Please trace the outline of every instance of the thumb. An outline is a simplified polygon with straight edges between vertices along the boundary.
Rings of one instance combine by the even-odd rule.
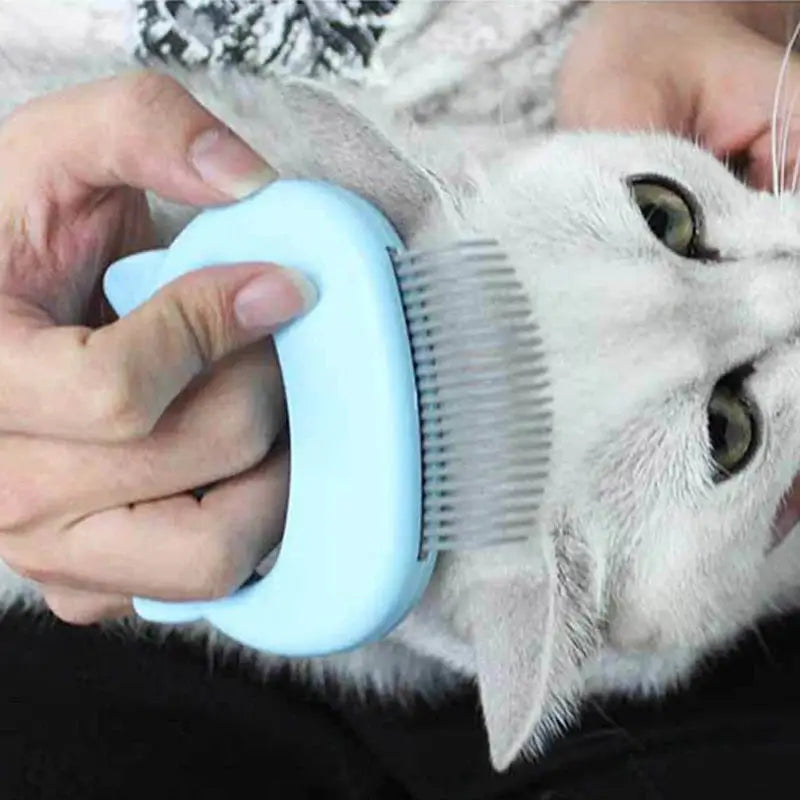
[[[76,86],[33,100],[16,110],[0,127],[0,169],[7,195],[26,198],[42,191],[41,186],[56,185],[63,200],[92,190],[126,186],[152,191],[168,200],[191,205],[206,205],[224,202],[250,194],[276,177],[275,172],[259,155],[196,100],[180,83],[168,76],[146,70]]]
[[[120,353],[126,353],[119,405],[129,413],[117,414],[112,435],[125,438],[148,433],[174,398],[196,377],[225,356],[265,336],[311,307],[316,302],[316,289],[302,274],[279,266],[247,264],[196,270],[170,283],[127,316],[93,333],[86,342],[90,360],[109,364]]]
[[[242,264],[196,270],[170,283],[128,315],[107,326],[95,330],[81,326],[53,326],[49,318],[21,303],[7,299],[0,315],[0,368],[9,389],[0,400],[0,429],[86,440],[118,441],[147,435],[176,396],[197,376],[219,359],[265,336],[311,307],[316,301],[316,288],[300,273],[270,264]]]

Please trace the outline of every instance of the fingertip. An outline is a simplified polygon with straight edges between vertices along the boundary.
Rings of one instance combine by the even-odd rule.
[[[201,132],[190,145],[188,151],[189,162],[204,182],[215,190],[232,199],[242,199],[269,184],[278,177],[276,171],[240,137],[228,128],[220,125]]]
[[[174,77],[154,70],[139,70],[64,89],[21,107],[14,120],[15,139],[24,143],[35,133],[38,145],[12,148],[5,140],[2,155],[4,164],[13,158],[15,171],[32,177],[55,166],[83,190],[127,186],[152,192],[170,201],[196,206],[214,206],[242,198],[275,179],[276,175],[270,165]]]
[[[316,286],[301,272],[272,264],[269,269],[244,285],[237,293],[234,300],[234,309],[239,324],[244,328],[250,330],[271,329],[287,322],[309,311],[318,301],[318,292]]]

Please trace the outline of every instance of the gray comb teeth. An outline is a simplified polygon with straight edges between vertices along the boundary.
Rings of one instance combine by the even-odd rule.
[[[525,539],[532,534],[547,478],[552,432],[552,414],[543,341],[533,318],[530,300],[498,242],[492,239],[464,240],[439,249],[392,253],[408,329],[416,375],[421,426],[423,469],[423,506],[421,556],[431,551],[478,547]]]

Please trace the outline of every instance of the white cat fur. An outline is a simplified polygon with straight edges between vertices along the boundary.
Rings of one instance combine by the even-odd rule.
[[[800,537],[791,536],[770,553],[772,519],[800,464],[800,208],[795,200],[750,191],[700,148],[666,135],[563,134],[513,152],[478,175],[463,174],[449,147],[436,151],[413,141],[409,156],[397,149],[408,132],[390,142],[367,119],[326,92],[303,82],[284,86],[227,77],[181,76],[194,92],[285,174],[334,180],[369,197],[392,217],[411,246],[435,245],[466,234],[488,233],[500,239],[516,265],[547,337],[556,412],[553,467],[540,524],[526,543],[441,557],[432,586],[419,606],[386,641],[349,654],[296,665],[311,676],[395,696],[418,691],[435,698],[465,679],[478,681],[494,766],[503,770],[523,751],[536,752],[573,720],[581,699],[600,692],[659,693],[685,678],[703,655],[726,644],[765,614],[796,606],[800,581]],[[1,114],[34,95],[130,67],[126,55],[106,42],[96,43],[90,59],[46,47],[41,35],[0,44]],[[723,484],[712,483],[705,407],[714,383],[726,372],[745,362],[757,368],[747,384],[763,418],[763,443],[750,467]],[[706,241],[721,252],[719,263],[682,260],[654,239],[630,197],[624,178],[635,173],[662,173],[689,187],[703,208]],[[34,588],[5,571],[0,584],[2,602],[40,607]],[[164,236],[169,239],[189,213],[155,203]],[[232,647],[207,630],[194,626],[185,635],[209,637],[213,647]],[[280,661],[255,655],[266,669]]]

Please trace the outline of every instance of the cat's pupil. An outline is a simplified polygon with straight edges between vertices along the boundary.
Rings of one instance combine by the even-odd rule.
[[[740,370],[735,370],[720,380],[713,390],[707,409],[707,426],[711,449],[711,455],[718,471],[716,480],[725,480],[746,466],[758,444],[757,425],[752,406],[742,391],[742,382],[748,373],[744,373]]]
[[[708,420],[708,426],[709,434],[712,450],[716,452],[723,450],[726,446],[728,439],[728,418],[720,414],[710,412]]]
[[[669,230],[670,216],[667,210],[663,206],[659,206],[651,203],[642,206],[641,211],[649,228],[658,239],[663,240],[665,239]]]
[[[688,190],[666,177],[655,175],[632,176],[628,182],[632,194],[632,198],[651,234],[672,252],[684,258],[700,258],[707,259],[715,254],[700,245],[701,232],[698,226],[695,202]]]

